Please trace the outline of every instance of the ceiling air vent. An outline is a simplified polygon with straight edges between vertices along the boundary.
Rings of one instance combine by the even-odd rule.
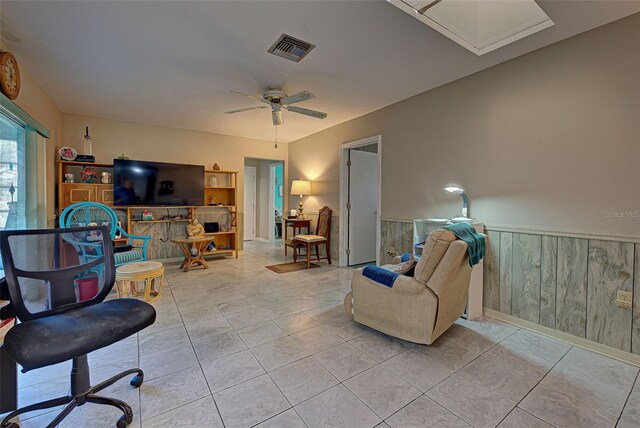
[[[315,45],[301,40],[283,33],[269,49],[268,52],[286,59],[296,62],[301,61],[315,46]]]

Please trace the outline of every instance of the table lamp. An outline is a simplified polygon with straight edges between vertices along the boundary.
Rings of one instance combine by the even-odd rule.
[[[302,198],[307,195],[311,195],[311,191],[310,182],[305,180],[293,180],[291,188],[291,195],[299,195],[300,199],[299,201],[298,218],[305,218],[305,215],[303,213],[303,202]]]
[[[449,184],[444,187],[444,190],[450,193],[459,194],[463,199],[463,204],[461,218],[467,218],[468,210],[468,198],[465,192],[464,188],[456,184]]]

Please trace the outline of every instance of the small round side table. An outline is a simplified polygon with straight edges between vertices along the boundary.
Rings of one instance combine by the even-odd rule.
[[[175,238],[170,241],[176,243],[182,250],[185,256],[185,258],[179,268],[184,269],[184,272],[188,272],[193,265],[201,265],[205,270],[209,268],[204,258],[204,253],[209,244],[214,240],[214,236],[204,236],[185,238]],[[190,251],[192,247],[196,249],[196,255],[192,255]]]
[[[119,298],[128,297],[136,297],[144,295],[144,300],[149,303],[157,301],[160,297],[160,292],[164,276],[164,267],[162,263],[151,261],[144,261],[140,262],[133,262],[119,266],[116,270],[116,289]],[[144,286],[144,291],[139,291],[137,287],[138,282],[143,282]]]

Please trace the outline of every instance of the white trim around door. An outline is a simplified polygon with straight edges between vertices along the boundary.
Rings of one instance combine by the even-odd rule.
[[[377,178],[377,184],[378,188],[376,242],[376,264],[380,265],[381,225],[381,202],[382,162],[382,134],[351,142],[341,144],[340,159],[340,196],[339,229],[339,266],[347,266],[347,249],[349,240],[348,229],[348,212],[347,208],[349,187],[348,178],[348,168],[349,150],[355,148],[373,144],[377,144],[378,173]]]
[[[257,168],[253,166],[244,166],[244,187],[243,191],[244,195],[244,232],[243,241],[256,240],[257,224],[257,199],[256,195],[257,179]],[[247,182],[252,182],[253,195],[247,195]],[[253,227],[247,228],[248,214],[252,214],[253,220]],[[249,199],[251,206],[247,206],[247,196]]]

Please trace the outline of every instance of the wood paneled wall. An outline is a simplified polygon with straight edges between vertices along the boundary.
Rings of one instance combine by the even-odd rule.
[[[386,220],[381,220],[381,241],[379,258],[381,264],[390,264],[393,260],[394,256],[402,254],[406,252],[413,253],[413,223],[400,221]],[[391,248],[395,250],[392,254],[388,254]]]
[[[484,306],[491,309],[621,350],[640,354],[640,244],[569,237],[521,233],[506,231],[489,231],[484,276]],[[634,292],[635,311],[615,305],[618,290]]]

